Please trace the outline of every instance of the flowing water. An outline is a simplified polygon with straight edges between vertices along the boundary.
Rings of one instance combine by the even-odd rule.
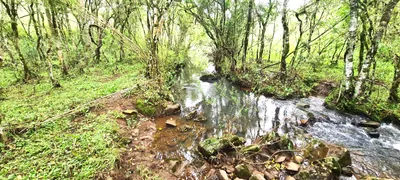
[[[392,125],[384,124],[378,129],[381,136],[377,139],[371,139],[362,128],[351,125],[366,119],[359,116],[340,113],[336,111],[327,109],[323,105],[325,99],[317,97],[289,100],[278,100],[257,95],[246,91],[234,86],[225,80],[220,80],[213,83],[203,82],[199,80],[200,75],[186,70],[176,88],[177,100],[181,105],[182,112],[181,117],[186,116],[189,112],[196,110],[206,117],[207,121],[203,123],[196,123],[177,117],[169,117],[158,120],[158,128],[164,129],[156,135],[154,146],[159,149],[159,158],[177,158],[192,162],[197,158],[195,151],[198,142],[206,137],[219,136],[226,132],[237,134],[246,138],[248,143],[274,129],[281,134],[287,133],[294,139],[295,144],[301,144],[301,141],[296,141],[296,136],[300,133],[308,133],[314,137],[330,143],[342,145],[352,151],[353,168],[360,173],[378,176],[387,176],[400,178],[400,130]],[[310,112],[319,120],[311,126],[304,128],[299,127],[298,123],[300,119],[307,119]],[[178,128],[165,128],[165,122],[167,118],[177,119],[178,123]],[[295,106],[300,102],[309,104],[310,108],[305,109]],[[189,125],[194,128],[188,131],[179,127],[185,125]],[[211,67],[206,71],[211,72]]]

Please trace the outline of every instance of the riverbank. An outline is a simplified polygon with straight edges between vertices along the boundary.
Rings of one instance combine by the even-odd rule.
[[[221,75],[209,76],[216,78],[224,77],[242,89],[269,97],[286,100],[284,99],[302,98],[312,96],[326,97],[326,103],[327,107],[345,113],[349,113],[366,116],[372,120],[384,123],[392,123],[400,127],[400,105],[395,103],[389,103],[386,99],[387,94],[372,93],[371,98],[364,100],[343,100],[339,101],[339,96],[343,96],[342,92],[342,88],[339,82],[341,81],[340,76],[332,76],[329,74],[340,74],[339,68],[332,68],[324,72],[320,71],[295,74],[284,86],[280,81],[278,74],[268,73],[262,71],[256,72],[251,71],[244,73],[234,72],[236,73],[227,73],[221,72]]]

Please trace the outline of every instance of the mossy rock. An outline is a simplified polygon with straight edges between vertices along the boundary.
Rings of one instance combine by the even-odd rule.
[[[198,147],[198,151],[205,157],[209,157],[213,155],[216,155],[218,152],[226,150],[232,148],[232,146],[237,146],[242,145],[245,143],[245,139],[236,135],[225,135],[225,136],[218,138],[214,138],[216,137],[209,138],[199,143]]]
[[[242,164],[240,164],[236,166],[235,169],[235,174],[238,178],[249,179],[252,175],[249,169],[246,165]]]
[[[250,145],[245,147],[241,149],[241,153],[245,154],[249,154],[259,152],[261,148],[260,147],[258,144],[252,144],[254,145]]]
[[[150,103],[145,101],[146,100],[141,99],[137,99],[136,102],[136,107],[140,113],[141,113],[148,116],[154,116],[156,112],[156,107]]]

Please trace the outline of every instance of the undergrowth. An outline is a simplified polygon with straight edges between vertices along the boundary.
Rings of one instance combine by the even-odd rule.
[[[14,83],[9,77],[8,82],[2,83],[5,101],[1,101],[0,109],[2,120],[0,125],[0,179],[94,179],[98,173],[112,168],[119,156],[123,142],[120,141],[116,117],[111,114],[99,116],[90,112],[87,108],[78,115],[79,119],[75,116],[68,116],[55,120],[42,123],[38,126],[25,128],[23,123],[32,122],[39,122],[85,104],[96,99],[135,85],[148,83],[140,74],[141,65],[120,64],[116,72],[115,67],[100,66],[91,68],[84,75],[76,77],[66,77],[60,80],[62,88],[52,88],[51,84],[47,82],[24,84]],[[9,129],[12,124],[19,124],[18,129]]]

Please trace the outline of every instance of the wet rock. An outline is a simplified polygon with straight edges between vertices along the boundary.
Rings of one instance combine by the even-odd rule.
[[[295,105],[299,108],[310,108],[310,105],[305,103],[300,102]]]
[[[324,167],[314,166],[312,169],[302,170],[295,175],[294,178],[297,179],[301,180],[316,179],[338,179],[336,178],[332,178],[332,174],[331,170]]]
[[[364,130],[368,136],[370,136],[372,138],[379,138],[380,136],[380,134],[376,129],[372,128],[364,128]]]
[[[193,121],[198,122],[206,122],[207,120],[206,116],[205,118],[204,115],[198,115],[197,117],[193,119]]]
[[[217,177],[218,175],[219,180],[230,180],[230,179],[227,174],[226,171],[222,170],[218,170],[217,173]]]
[[[180,105],[178,104],[169,104],[164,110],[165,114],[167,115],[171,115],[176,114],[180,112]]]
[[[187,120],[192,120],[196,122],[203,122],[207,121],[207,119],[204,115],[203,113],[200,113],[195,110],[194,110],[190,112],[185,116],[186,121]]]
[[[308,120],[311,121],[316,121],[315,115],[313,113],[309,112],[307,112]]]
[[[225,135],[225,136],[218,138],[214,138],[216,137],[209,138],[199,143],[198,147],[198,151],[205,157],[209,157],[216,154],[221,151],[227,150],[232,148],[232,145],[237,146],[242,145],[245,143],[245,139],[236,135]]]
[[[371,121],[365,121],[367,122],[362,122],[358,124],[358,126],[365,127],[375,128],[375,129],[380,127],[381,124],[379,122]]]
[[[178,129],[182,132],[187,132],[192,130],[194,128],[192,126],[188,125],[184,125],[182,126]]]
[[[258,174],[253,174],[250,178],[249,180],[264,180],[266,179],[262,176],[264,175]]]
[[[201,81],[206,82],[212,83],[218,81],[220,78],[220,76],[216,74],[207,74],[200,77],[200,79]]]
[[[181,163],[176,167],[176,171],[174,173],[175,176],[180,176],[183,172],[185,169],[185,168],[189,163],[185,161]]]
[[[353,176],[353,173],[351,168],[349,167],[343,167],[341,170],[341,174],[345,176],[349,177]]]
[[[166,123],[168,126],[175,127],[177,126],[177,123],[175,119],[170,118],[170,119],[167,120]]]
[[[303,163],[304,160],[305,159],[300,156],[295,156],[294,158],[294,162],[298,163],[299,164]]]
[[[123,113],[127,115],[139,114],[138,113],[138,111],[137,110],[133,110],[129,109],[130,110],[124,110]]]
[[[263,136],[261,140],[262,143],[266,143],[269,152],[270,151],[272,153],[277,150],[284,150],[288,149],[289,146],[293,147],[293,143],[290,139],[282,137],[282,139],[277,133],[273,131]]]
[[[308,120],[306,119],[301,119],[300,122],[301,127],[302,126],[306,126],[308,124]]]
[[[286,169],[293,172],[298,172],[300,168],[300,165],[297,164],[293,162],[290,162],[286,164]]]
[[[322,142],[318,142],[314,143],[311,143],[307,146],[303,152],[306,158],[308,158],[311,162],[325,158],[332,159],[333,163],[337,165],[339,167],[346,167],[350,165],[351,165],[351,161],[350,152],[346,148],[339,146],[330,144],[326,144]]]
[[[170,159],[169,164],[171,168],[171,170],[174,174],[176,172],[177,168],[178,164],[179,166],[179,161],[177,160],[171,160]]]
[[[246,166],[248,165],[240,164],[236,166],[235,169],[235,175],[240,178],[247,179],[251,177],[253,175],[250,172],[249,168]]]
[[[241,149],[241,152],[245,154],[248,154],[258,152],[260,151],[260,146],[256,144],[252,144],[254,145],[250,145]]]

